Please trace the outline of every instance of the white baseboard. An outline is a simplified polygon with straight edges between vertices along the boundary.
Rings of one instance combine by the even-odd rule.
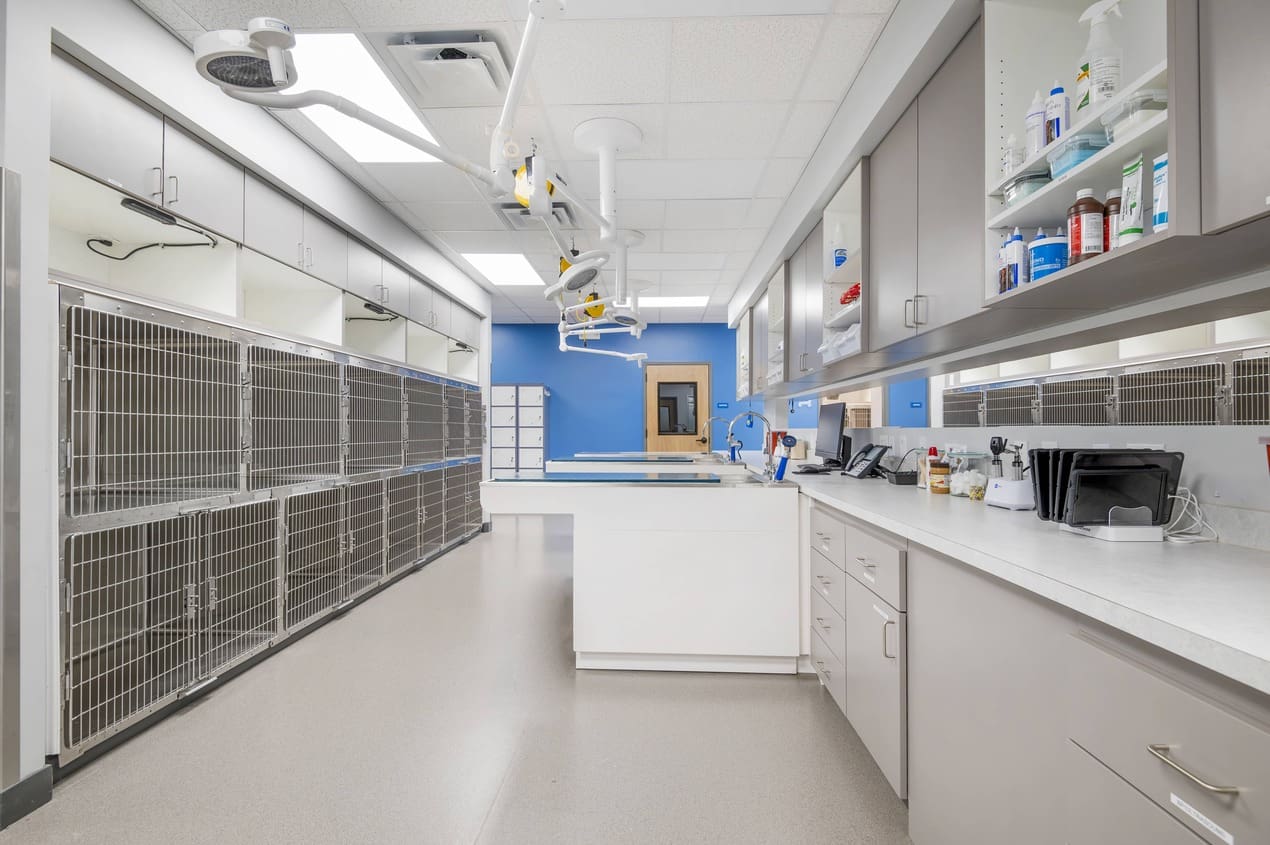
[[[678,655],[575,652],[575,666],[579,669],[599,669],[622,670],[749,673],[772,674],[795,674],[799,671],[798,658],[790,657],[717,655]]]

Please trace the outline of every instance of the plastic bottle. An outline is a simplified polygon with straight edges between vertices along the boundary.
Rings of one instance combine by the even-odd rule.
[[[1032,101],[1028,108],[1025,118],[1025,147],[1027,156],[1036,155],[1046,144],[1046,101],[1037,89]]]
[[[1036,238],[1028,246],[1030,280],[1034,282],[1065,268],[1068,263],[1068,240],[1065,236],[1063,228],[1059,227],[1055,235],[1051,237],[1046,236],[1043,229],[1039,229]]]
[[[997,264],[999,293],[1003,294],[1010,290],[1009,279],[1007,271],[1007,251],[1008,239],[1002,243],[997,253]]]
[[[1012,134],[1008,138],[1001,159],[1001,175],[1006,177],[1023,164],[1025,157],[1024,150],[1018,144],[1016,135]]]
[[[1014,289],[1031,281],[1028,273],[1028,259],[1027,250],[1018,227],[1016,227],[1007,242],[1005,256],[1009,288]]]
[[[1075,264],[1104,252],[1103,232],[1104,228],[1104,205],[1094,198],[1092,189],[1085,188],[1077,191],[1075,203],[1068,209],[1068,229],[1070,233],[1069,264]]]
[[[1167,230],[1169,221],[1168,208],[1168,156],[1167,152],[1153,159],[1153,196],[1152,217],[1153,227],[1152,231],[1157,233]]]
[[[1045,138],[1047,144],[1051,143],[1064,135],[1070,127],[1070,101],[1061,84],[1056,80],[1047,100],[1045,110]]]
[[[834,257],[834,268],[840,267],[847,262],[848,254],[845,233],[845,228],[841,222],[834,225],[833,235]]]
[[[1118,247],[1119,229],[1119,220],[1122,201],[1122,192],[1120,188],[1108,190],[1104,206],[1104,241],[1105,251],[1110,251]]]
[[[1111,15],[1121,16],[1119,5],[1120,0],[1101,0],[1088,8],[1079,19],[1080,23],[1090,23],[1090,35],[1080,62],[1077,78],[1077,113],[1111,98],[1120,88],[1123,52],[1111,35],[1109,21]]]

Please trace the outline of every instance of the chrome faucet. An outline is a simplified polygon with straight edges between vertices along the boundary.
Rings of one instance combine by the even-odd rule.
[[[711,423],[717,421],[727,423],[728,419],[718,416],[713,416],[706,420],[701,430],[701,435],[697,442],[701,443],[704,446],[708,446],[710,442],[709,432]]]
[[[772,428],[769,420],[762,414],[751,410],[747,410],[740,413],[730,421],[728,426],[727,437],[729,447],[741,445],[734,435],[734,428],[737,422],[748,417],[757,418],[763,422],[764,431],[762,454],[766,456],[765,471],[769,478],[774,476],[775,471],[770,448],[770,436]]]

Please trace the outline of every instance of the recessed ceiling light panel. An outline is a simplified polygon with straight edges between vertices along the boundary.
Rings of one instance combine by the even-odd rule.
[[[545,282],[523,254],[509,253],[463,253],[462,257],[475,268],[493,284],[499,286],[545,286]]]

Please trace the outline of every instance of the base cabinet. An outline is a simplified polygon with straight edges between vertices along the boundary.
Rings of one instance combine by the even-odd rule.
[[[1073,742],[1068,741],[1063,766],[1069,789],[1068,795],[1069,805],[1064,815],[1063,830],[1068,843],[1116,843],[1120,845],[1201,845],[1202,841],[1117,775]]]
[[[898,796],[907,797],[907,758],[905,650],[907,635],[906,614],[898,611],[869,590],[853,577],[846,577],[846,716]]]

